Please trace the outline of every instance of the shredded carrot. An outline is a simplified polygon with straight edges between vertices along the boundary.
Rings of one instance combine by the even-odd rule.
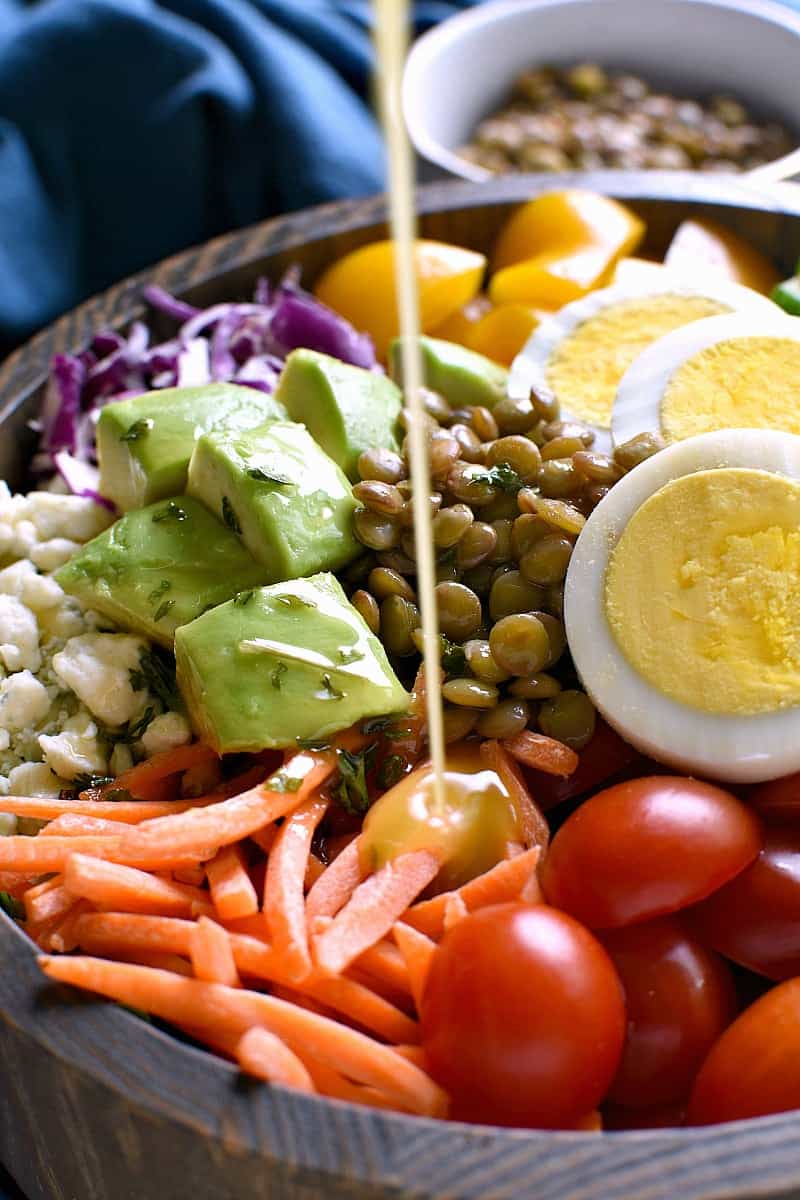
[[[232,919],[227,919],[222,922],[230,933],[240,933],[260,940],[264,942],[269,942],[269,929],[263,912],[258,912],[250,916]]]
[[[427,851],[413,851],[399,856],[385,865],[356,888],[350,900],[334,919],[330,926],[314,940],[314,957],[319,968],[325,973],[336,974],[342,971],[370,946],[382,938],[408,906],[433,879],[439,871],[439,859]]]
[[[424,1049],[421,1045],[398,1044],[394,1046],[395,1052],[424,1071],[429,1072],[429,1065],[427,1055]]]
[[[287,975],[290,980],[301,980],[311,971],[311,958],[309,949],[304,896],[304,878],[313,835],[328,806],[328,801],[318,796],[309,796],[285,821],[276,838],[267,863],[263,905],[274,949],[284,960]]]
[[[81,837],[55,837],[45,838],[14,835],[0,838],[0,868],[8,867],[35,875],[63,871],[67,861],[75,852],[99,857],[108,856],[116,849],[119,839],[100,835],[89,835]]]
[[[367,873],[361,861],[359,849],[359,839],[355,837],[340,853],[327,868],[325,872],[312,886],[306,899],[306,913],[309,923],[321,916],[334,916],[348,901]]]
[[[197,887],[201,887],[206,878],[206,870],[204,864],[194,864],[173,868],[172,875],[176,882],[188,884]]]
[[[497,773],[510,796],[514,805],[522,837],[527,848],[538,846],[545,850],[549,842],[550,833],[548,823],[544,815],[534,802],[518,767],[502,743],[495,740],[481,742],[479,754]]]
[[[125,791],[134,797],[145,800],[153,798],[159,784],[169,777],[200,766],[206,766],[218,761],[218,756],[211,748],[199,742],[164,751],[156,754],[124,772],[110,783],[97,790],[99,799],[110,791]],[[93,799],[96,791],[91,789]]]
[[[270,824],[261,829],[255,830],[249,835],[251,839],[267,856],[271,850],[278,832],[278,827],[274,824]]]
[[[397,1105],[383,1092],[378,1089],[353,1083],[334,1069],[316,1061],[309,1059],[306,1064],[317,1091],[331,1098],[381,1109],[396,1109]]]
[[[408,970],[403,957],[395,944],[384,939],[367,948],[355,961],[353,966],[363,970],[370,977],[386,985],[400,995],[410,995],[410,983]]]
[[[511,738],[504,740],[503,745],[510,754],[520,762],[529,767],[549,774],[564,777],[571,775],[577,769],[579,762],[578,754],[562,742],[531,730],[524,730]]]
[[[68,860],[64,873],[64,885],[73,896],[83,897],[104,908],[134,912],[181,916],[191,914],[194,904],[210,909],[207,894],[196,888],[159,878],[151,874],[129,867],[75,853]]]
[[[465,917],[468,913],[465,902],[457,890],[449,895],[446,902],[443,918],[443,928],[445,933]]]
[[[202,980],[224,984],[230,987],[240,987],[240,981],[231,946],[230,936],[223,927],[206,917],[202,916],[192,926],[189,937],[189,950],[192,967],[197,978]]]
[[[237,1061],[244,1072],[260,1079],[304,1092],[314,1092],[315,1088],[310,1074],[300,1059],[282,1040],[265,1028],[252,1027],[240,1038],[235,1050]]]
[[[368,1084],[385,1092],[396,1105],[424,1115],[437,1116],[446,1110],[446,1097],[440,1088],[424,1073],[389,1048],[367,1036],[334,1021],[268,995],[180,977],[173,973],[135,965],[77,956],[58,957],[42,956],[39,961],[47,977],[87,989],[169,1021],[192,1025],[201,1030],[222,1028],[243,1034],[253,1025],[263,1026],[285,1041],[306,1062],[306,1054],[359,1083]]]
[[[74,903],[75,897],[64,885],[63,874],[54,876],[46,882],[27,889],[23,895],[27,922],[34,924],[44,923],[64,916]]]
[[[76,933],[78,920],[91,909],[90,902],[78,898],[71,907],[39,940],[42,947],[61,954],[68,953],[75,949],[78,944]]]
[[[126,823],[101,817],[78,814],[64,813],[47,824],[40,832],[39,836],[46,837],[59,836],[72,837],[88,835],[100,835],[107,836],[125,831],[127,827]]]
[[[0,870],[0,891],[5,891],[17,898],[26,890],[35,884],[37,876],[19,872]]]
[[[205,866],[212,901],[219,917],[224,920],[250,916],[258,912],[258,896],[247,872],[243,852],[238,844],[224,846]]]
[[[307,892],[326,870],[326,865],[314,852],[309,853],[303,884]]]
[[[121,960],[159,969],[167,970],[185,977],[193,977],[194,973],[191,963],[187,959],[176,954],[155,950],[140,949],[136,950],[118,953]],[[79,937],[76,931],[75,938]],[[78,940],[78,945],[82,944]]]
[[[536,868],[540,854],[539,848],[535,847],[513,858],[502,861],[483,874],[463,885],[458,891],[468,911],[490,905],[519,899],[521,891]],[[443,893],[429,900],[415,905],[402,914],[401,920],[435,939],[441,937],[444,927],[444,914],[450,893]]]
[[[162,801],[158,802],[145,800],[118,801],[100,800],[64,800],[51,798],[2,796],[3,811],[21,817],[51,821],[65,814],[111,819],[126,824],[134,824],[163,816],[178,814],[194,807],[201,807],[210,802],[207,797],[191,801]]]
[[[397,921],[393,928],[393,933],[399,949],[405,960],[409,975],[410,985],[417,1012],[420,1013],[422,998],[433,958],[437,948],[436,943],[424,934],[410,926]]]

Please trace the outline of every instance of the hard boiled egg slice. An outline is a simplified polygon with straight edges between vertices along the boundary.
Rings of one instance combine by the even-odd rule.
[[[742,429],[698,435],[669,447],[630,471],[595,509],[576,542],[565,585],[565,627],[573,661],[587,691],[600,712],[630,743],[654,758],[680,770],[729,781],[754,783],[800,770],[800,437],[776,431]]]
[[[739,313],[710,317],[669,333],[643,351],[625,373],[619,385],[613,409],[611,426],[613,440],[617,445],[644,431],[655,432],[671,443],[696,434],[726,428],[772,428],[800,434],[800,321],[782,314],[774,304],[771,313]]]
[[[600,290],[566,306],[539,325],[511,365],[508,388],[511,397],[526,398],[533,387],[540,395],[558,400],[563,419],[578,421],[594,428],[596,449],[609,450],[612,408],[620,380],[635,358],[657,339],[679,327],[707,317],[737,311],[774,313],[775,307],[768,299],[740,285],[716,281],[698,283],[662,268],[658,284],[653,275],[643,275],[639,279]]]

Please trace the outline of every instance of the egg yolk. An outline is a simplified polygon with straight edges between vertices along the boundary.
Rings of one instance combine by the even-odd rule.
[[[521,832],[513,799],[496,772],[486,768],[475,744],[448,749],[444,809],[438,812],[434,801],[433,778],[430,763],[419,768],[387,792],[372,806],[365,819],[360,842],[362,862],[367,870],[376,870],[400,854],[423,849],[436,854],[444,864],[437,878],[437,889],[446,890],[457,887],[487,870],[505,857],[507,843],[521,841]]]
[[[722,468],[698,472],[671,481],[650,497],[631,518],[611,555],[605,578],[604,599],[607,619],[617,643],[633,668],[661,693],[694,709],[709,713],[747,715],[771,712],[800,704],[800,483],[765,471],[746,468]]]
[[[661,409],[661,430],[668,441],[681,440],[695,434],[728,428],[772,428],[800,434],[800,406],[798,402],[798,381],[800,377],[800,342],[785,338],[765,336],[735,338],[712,345],[688,359],[673,374],[664,393]]]
[[[641,297],[612,304],[580,324],[560,342],[547,364],[546,380],[562,407],[578,419],[603,428],[609,428],[615,395],[622,376],[638,355],[657,339],[677,328],[696,320],[730,311],[728,306],[701,296],[673,294],[660,294],[649,297]]]

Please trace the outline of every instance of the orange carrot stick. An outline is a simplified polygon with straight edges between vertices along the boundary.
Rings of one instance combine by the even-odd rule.
[[[75,897],[64,885],[63,875],[54,876],[45,883],[28,889],[23,896],[27,922],[34,924],[44,923],[64,916],[74,903]]]
[[[190,952],[193,923],[187,920],[138,914],[108,913],[88,913],[78,924],[77,934],[81,947],[90,954],[110,957],[123,956],[147,949],[187,956]],[[419,1031],[415,1022],[389,1002],[369,989],[348,978],[317,979],[311,978],[293,988],[344,1014],[388,1041],[417,1042]],[[244,935],[230,934],[230,944],[237,969],[243,974],[283,985],[288,982],[279,956],[260,940]]]
[[[443,918],[443,929],[445,933],[466,916],[469,914],[465,903],[458,891],[449,894],[446,903]]]
[[[119,834],[127,829],[126,823],[102,817],[69,813],[65,813],[55,818],[44,827],[37,836],[44,837],[59,836],[72,837],[88,835],[106,835]]]
[[[230,936],[224,928],[208,918],[201,916],[191,929],[189,939],[189,953],[195,976],[202,980],[224,984],[230,987],[240,987],[240,981],[231,946]]]
[[[253,831],[250,835],[251,839],[267,856],[271,850],[278,832],[278,827],[273,824],[269,824],[260,829]]]
[[[408,969],[411,989],[417,1011],[420,1012],[422,999],[430,969],[437,946],[435,942],[422,933],[410,926],[397,922],[393,928],[393,933],[399,949],[403,955]]]
[[[279,1038],[267,1029],[254,1026],[243,1035],[237,1044],[235,1054],[242,1071],[257,1078],[304,1092],[314,1092],[315,1088],[309,1072],[295,1053]]]
[[[397,1105],[383,1092],[378,1089],[353,1083],[335,1070],[309,1058],[307,1066],[315,1087],[320,1094],[330,1098],[381,1109],[396,1109]]]
[[[158,784],[168,777],[199,766],[209,765],[219,760],[217,754],[209,747],[199,742],[160,752],[125,771],[112,782],[96,790],[99,799],[111,790],[127,791],[131,796],[146,800],[151,798]],[[91,797],[95,798],[95,790],[91,788]]]
[[[192,914],[193,906],[199,905],[210,910],[207,893],[196,888],[159,878],[139,870],[76,853],[69,858],[64,873],[64,885],[74,896],[83,897],[104,908],[126,911],[180,916]]]
[[[357,887],[350,900],[334,919],[328,928],[314,939],[314,957],[319,968],[325,973],[335,975],[342,971],[370,946],[382,938],[415,897],[432,881],[439,869],[439,860],[427,851],[416,851],[396,857]]]
[[[201,887],[206,878],[206,870],[204,864],[186,864],[188,865],[173,868],[172,875],[176,882],[188,884],[197,887]]]
[[[220,918],[224,920],[250,916],[258,912],[258,898],[245,866],[244,856],[240,846],[235,844],[223,847],[206,865],[205,869],[208,879],[212,902]]]
[[[309,855],[305,871],[304,884],[306,891],[310,889],[327,868],[325,863],[315,854],[312,851]]]
[[[501,742],[490,740],[480,744],[480,754],[497,773],[510,796],[515,808],[522,838],[527,847],[538,846],[545,850],[549,842],[550,833],[548,823],[544,815],[534,802],[527,787],[524,779],[514,760]]]
[[[362,864],[359,851],[359,839],[357,838],[348,844],[327,868],[323,875],[313,884],[306,899],[306,914],[309,924],[320,916],[334,916],[345,905],[368,872]]]
[[[423,1047],[419,1045],[398,1044],[394,1046],[395,1052],[424,1071],[428,1072],[429,1068],[428,1057]]]
[[[301,980],[311,971],[311,965],[304,896],[304,879],[313,835],[328,806],[327,800],[317,796],[310,796],[285,821],[276,838],[267,863],[263,906],[270,932],[274,950],[283,957],[287,975],[290,980]]]
[[[536,868],[540,853],[539,847],[535,847],[511,859],[504,860],[458,889],[461,898],[470,912],[485,906],[519,899],[521,891]],[[429,900],[415,905],[402,914],[401,921],[436,939],[442,936],[444,916],[449,893],[443,893]]]
[[[411,990],[408,970],[404,959],[396,945],[385,939],[377,942],[362,953],[355,961],[354,966],[362,970],[375,980],[385,984],[396,992],[402,995],[409,995]]]
[[[58,957],[42,956],[38,961],[47,977],[83,988],[165,1019],[211,1030],[221,1028],[243,1034],[253,1025],[263,1026],[282,1039],[306,1062],[306,1054],[356,1081],[381,1089],[398,1105],[424,1115],[437,1116],[446,1109],[446,1097],[440,1088],[424,1073],[378,1041],[334,1021],[268,995],[185,978],[150,968],[77,956]]]
[[[40,943],[43,947],[61,954],[68,953],[75,949],[78,944],[76,935],[77,923],[80,917],[91,909],[90,902],[78,898],[69,909],[54,925],[49,926],[48,931],[40,939]]]
[[[528,730],[523,731],[511,738],[504,740],[503,744],[511,755],[526,766],[554,775],[565,777],[571,775],[577,768],[579,761],[579,755],[568,746],[561,742],[545,735]]]
[[[134,824],[163,816],[178,814],[194,807],[201,807],[210,802],[206,797],[191,801],[152,801],[142,800],[120,801],[98,800],[64,800],[51,798],[2,796],[3,811],[22,817],[52,821],[64,814],[104,818],[127,824]]]

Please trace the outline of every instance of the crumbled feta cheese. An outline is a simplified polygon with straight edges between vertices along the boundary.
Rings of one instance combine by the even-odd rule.
[[[55,775],[47,764],[28,762],[15,767],[9,772],[8,779],[9,791],[11,795],[40,797],[58,797],[60,791],[68,786],[67,781]]]
[[[37,574],[25,580],[23,585],[22,600],[30,609],[37,613],[57,606],[61,601],[64,595],[63,590],[54,578]]]
[[[0,724],[8,731],[20,730],[34,726],[46,716],[50,707],[50,698],[45,687],[29,670],[22,670],[0,681]]]
[[[26,582],[37,575],[36,566],[28,559],[23,558],[0,571],[0,593],[14,596],[21,600]]]
[[[146,648],[146,643],[139,638],[124,634],[88,633],[68,639],[63,650],[53,656],[52,663],[55,673],[66,686],[72,689],[95,717],[105,724],[112,726],[123,725],[141,712],[147,697],[146,690],[134,691],[130,681],[130,671],[138,668],[141,655]]]
[[[0,728],[0,753],[9,750],[11,740],[9,731],[6,729]]]
[[[23,511],[25,517],[33,523],[37,535],[37,541],[46,541],[56,538],[66,538],[83,544],[104,530],[113,521],[113,516],[107,509],[88,498],[69,495],[65,496],[46,492],[34,492],[24,497]]]
[[[53,538],[40,543],[31,550],[31,561],[44,572],[51,572],[56,570],[67,562],[80,548],[80,543],[64,537],[60,538]]]
[[[77,602],[66,596],[57,607],[44,610],[38,614],[39,626],[43,638],[57,638],[65,640],[87,631],[87,624]]]
[[[107,767],[107,759],[103,748],[97,738],[97,727],[91,723],[84,734],[76,731],[65,730],[56,735],[40,735],[38,739],[45,761],[55,773],[68,780],[73,780],[77,774],[105,774]]]
[[[178,712],[168,711],[154,718],[143,734],[141,740],[144,748],[148,756],[186,744],[191,740],[191,730],[185,717]]]
[[[38,670],[41,664],[41,657],[38,646],[39,634],[35,615],[14,596],[0,595],[0,636],[3,640],[0,644],[0,657],[10,672],[28,668],[34,671]]]

